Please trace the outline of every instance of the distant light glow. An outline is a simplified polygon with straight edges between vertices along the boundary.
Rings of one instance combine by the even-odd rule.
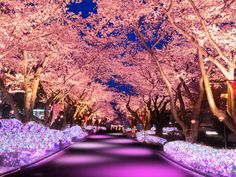
[[[196,122],[196,120],[191,120],[191,124],[195,124]]]
[[[206,133],[205,131],[206,135],[217,135],[219,134],[215,131],[206,131]]]
[[[224,121],[225,118],[221,116],[220,118],[219,116],[219,120],[220,122]]]

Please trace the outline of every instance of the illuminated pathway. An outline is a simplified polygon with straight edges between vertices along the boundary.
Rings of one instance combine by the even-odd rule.
[[[125,137],[119,134],[109,134],[107,135],[95,135],[89,136],[86,142],[76,143],[66,150],[60,153],[47,162],[43,162],[27,169],[27,168],[16,174],[10,176],[33,177],[108,177],[174,177],[197,176],[173,164],[162,158],[158,153],[158,147],[152,146],[146,146]]]

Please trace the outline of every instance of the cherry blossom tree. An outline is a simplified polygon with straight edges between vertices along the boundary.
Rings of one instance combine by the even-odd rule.
[[[156,53],[154,44],[158,44],[160,36],[157,29],[161,29],[163,34],[166,31],[172,34],[171,36],[178,42],[177,45],[186,44],[185,49],[189,48],[189,50],[192,54],[192,59],[196,58],[194,52],[196,55],[196,48],[201,49],[203,54],[206,58],[205,62],[208,60],[216,65],[227,80],[233,80],[234,66],[232,65],[234,56],[234,41],[232,37],[234,34],[234,17],[232,16],[234,9],[235,1],[210,1],[206,2],[200,1],[197,2],[188,0],[179,2],[175,1],[151,1],[147,2],[139,1],[131,1],[124,3],[123,1],[109,2],[117,5],[108,7],[108,3],[102,0],[98,2],[98,13],[101,17],[114,25],[125,33],[125,31],[135,31],[136,36],[149,53],[151,58],[156,61],[156,64],[162,78],[167,87],[171,102],[172,113],[184,131],[190,128],[178,117],[178,113],[175,108],[173,88],[179,88],[173,85],[172,79],[169,75],[168,71],[174,73],[173,69],[164,69],[162,62],[166,60],[161,58],[164,56],[172,57],[166,53],[159,52],[160,56]],[[227,125],[233,130],[234,124],[231,117],[226,118],[226,114],[219,110],[213,101],[213,93],[209,94],[209,84],[205,81],[204,81],[208,99],[212,112],[219,118],[224,118]],[[230,101],[234,94],[231,87],[228,87],[231,92],[228,96],[228,111],[232,118],[232,115],[229,110],[234,104]],[[224,34],[225,31],[228,36],[223,40],[219,40]],[[181,85],[186,88],[186,85],[181,78]],[[151,48],[149,42],[153,42],[156,37],[156,42],[152,43]],[[221,42],[225,49],[219,47]],[[200,14],[205,12],[206,17]],[[186,28],[186,30],[181,29],[180,26]],[[178,56],[173,55],[173,58],[178,58]],[[177,76],[182,75],[179,71]],[[228,70],[229,64],[232,68]],[[178,18],[174,21],[173,17]],[[216,39],[212,38],[215,34]],[[222,62],[218,61],[221,57]],[[190,46],[194,43],[193,48]],[[169,64],[164,67],[168,68]],[[155,28],[155,26],[159,26],[159,28]],[[226,38],[230,38],[230,40],[226,40]],[[225,63],[228,67],[224,67]],[[204,74],[202,78],[206,78]],[[191,45],[188,42],[192,41]],[[228,54],[224,54],[225,51]],[[185,37],[187,37],[187,42]],[[210,71],[208,71],[209,76]]]
[[[198,53],[200,58],[199,61],[203,77],[209,105],[213,113],[220,121],[224,121],[227,126],[234,132],[236,132],[235,125],[235,94],[230,84],[230,82],[234,81],[235,55],[235,30],[234,26],[235,20],[234,13],[236,5],[234,1],[208,1],[206,2],[200,1],[187,0],[177,4],[176,1],[170,1],[166,3],[166,14],[170,23],[178,32],[186,37],[193,46],[193,47],[198,49]],[[216,104],[213,92],[210,85],[210,81],[211,75],[205,71],[205,67],[207,67],[207,60],[214,64],[222,75],[223,81],[227,81],[227,111],[219,109]],[[179,16],[174,14],[179,13]]]
[[[63,2],[55,2],[47,1],[33,2],[24,0],[26,1],[13,1],[9,2],[5,1],[1,2],[1,31],[3,31],[1,38],[1,57],[2,77],[1,88],[7,96],[17,118],[21,118],[24,121],[29,121],[32,117],[32,110],[34,107],[40,83],[45,77],[49,81],[57,76],[56,80],[64,84],[68,80],[76,76],[78,72],[74,73],[68,74],[68,69],[78,70],[83,66],[94,61],[94,58],[86,58],[85,52],[88,48],[87,44],[79,39],[78,32],[73,27],[66,11],[67,4]],[[11,93],[19,91],[24,92],[24,117],[20,116],[16,107]],[[4,68],[8,68],[6,73]],[[66,90],[63,91],[65,94]]]
[[[72,124],[78,117],[89,118],[98,115],[105,118],[107,114],[115,117],[114,108],[110,103],[114,101],[118,104],[116,108],[131,116],[142,125],[144,129],[149,129],[153,122],[160,131],[163,114],[168,108],[172,113],[173,117],[183,130],[186,140],[196,142],[203,97],[205,92],[212,112],[219,120],[224,122],[232,131],[236,132],[235,94],[230,84],[235,78],[235,19],[234,15],[236,2],[229,0],[204,1],[188,0],[152,0],[146,1],[132,0],[125,2],[121,0],[96,0],[96,13],[92,13],[86,18],[69,11],[68,6],[69,1],[56,1],[42,0],[37,2],[28,0],[10,2],[3,0],[0,4],[0,29],[2,33],[0,37],[0,63],[1,70],[0,87],[14,111],[17,118],[22,118],[12,96],[16,92],[22,92],[24,96],[24,121],[30,121],[37,97],[44,101],[46,110],[55,102],[61,102],[66,112],[70,112],[68,121]],[[227,94],[223,95],[226,100],[226,105],[219,107],[215,100],[220,98],[211,83],[212,81],[227,81]],[[117,94],[117,90],[108,88],[107,84],[111,80],[119,84],[131,85],[135,93]],[[48,115],[45,114],[46,122],[50,122]]]

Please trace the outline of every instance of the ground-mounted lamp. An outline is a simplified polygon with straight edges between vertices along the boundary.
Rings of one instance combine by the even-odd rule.
[[[224,93],[220,95],[220,98],[223,99],[228,99],[228,94],[226,93]]]

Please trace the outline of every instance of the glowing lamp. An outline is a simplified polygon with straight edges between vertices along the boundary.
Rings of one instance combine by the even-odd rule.
[[[219,120],[220,122],[224,121],[225,118],[221,116],[220,118],[219,116]]]
[[[217,135],[219,134],[215,131],[206,131],[206,133],[205,131],[206,135]]]
[[[228,94],[226,93],[222,94],[220,96],[221,99],[227,99],[228,98]]]
[[[195,124],[196,122],[196,120],[191,120],[191,124]]]

